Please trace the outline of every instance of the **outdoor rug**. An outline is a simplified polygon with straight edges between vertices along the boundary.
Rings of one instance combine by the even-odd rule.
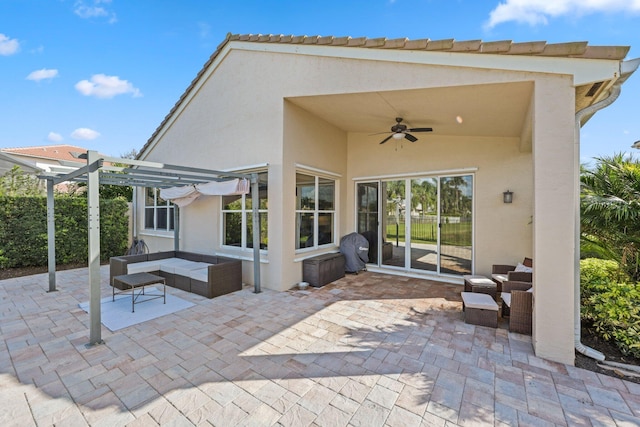
[[[101,318],[102,324],[110,330],[115,331],[121,329],[185,309],[195,305],[168,293],[166,295],[166,304],[163,304],[163,299],[159,298],[139,303],[145,299],[145,295],[140,295],[135,306],[135,312],[131,312],[131,294],[126,294],[116,295],[114,302],[111,295],[101,299]],[[162,294],[162,289],[151,287],[146,287],[144,293],[151,294]],[[89,313],[89,301],[78,304],[80,308]]]

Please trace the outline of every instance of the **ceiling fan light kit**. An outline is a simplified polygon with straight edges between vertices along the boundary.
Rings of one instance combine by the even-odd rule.
[[[402,124],[403,118],[397,116],[396,120],[396,124],[391,127],[391,135],[390,135],[380,142],[380,144],[383,144],[392,138],[398,141],[399,140],[406,139],[412,142],[416,142],[417,138],[409,133],[407,132],[431,132],[434,130],[430,127],[426,128],[412,128],[408,129],[406,124]]]

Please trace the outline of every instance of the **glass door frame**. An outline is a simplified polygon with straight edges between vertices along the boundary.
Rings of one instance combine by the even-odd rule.
[[[355,228],[358,233],[358,217],[359,213],[358,186],[362,184],[376,184],[377,188],[378,207],[377,242],[377,259],[375,263],[368,263],[373,267],[404,271],[408,273],[417,273],[427,275],[434,275],[446,277],[459,277],[460,275],[448,273],[441,273],[441,187],[441,179],[462,176],[471,176],[471,195],[472,199],[471,230],[471,268],[470,275],[475,273],[475,245],[476,209],[476,169],[470,170],[440,171],[436,173],[410,174],[387,176],[382,176],[378,178],[354,179]],[[383,181],[405,180],[405,195],[406,201],[410,206],[413,195],[411,188],[411,180],[423,178],[435,178],[437,183],[437,245],[437,263],[435,271],[412,268],[411,263],[411,221],[405,221],[405,267],[400,267],[383,264],[381,259],[382,253],[382,228],[383,224],[382,215],[387,213],[383,204],[386,200],[386,195],[382,194]]]

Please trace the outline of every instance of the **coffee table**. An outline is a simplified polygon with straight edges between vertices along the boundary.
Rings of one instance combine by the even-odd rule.
[[[132,312],[135,312],[135,304],[148,301],[159,298],[163,298],[163,304],[166,304],[166,289],[165,278],[160,276],[145,272],[144,272],[116,276],[113,278],[112,289],[112,301],[115,301],[115,294],[127,293],[130,287],[132,302]],[[144,286],[158,283],[162,283],[163,287],[163,294],[145,294]],[[116,282],[122,284],[123,292],[115,292],[115,286]],[[142,295],[146,296],[143,300],[137,301],[137,299]],[[143,288],[136,295],[135,288]]]

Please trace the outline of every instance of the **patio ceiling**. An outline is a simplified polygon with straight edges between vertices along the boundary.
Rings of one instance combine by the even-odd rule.
[[[520,137],[528,110],[533,90],[533,82],[512,83],[462,86],[390,91],[296,97],[288,98],[289,101],[319,117],[346,132],[374,133],[387,131],[395,123],[394,118],[401,117],[412,127],[433,127],[436,135],[473,136]]]

